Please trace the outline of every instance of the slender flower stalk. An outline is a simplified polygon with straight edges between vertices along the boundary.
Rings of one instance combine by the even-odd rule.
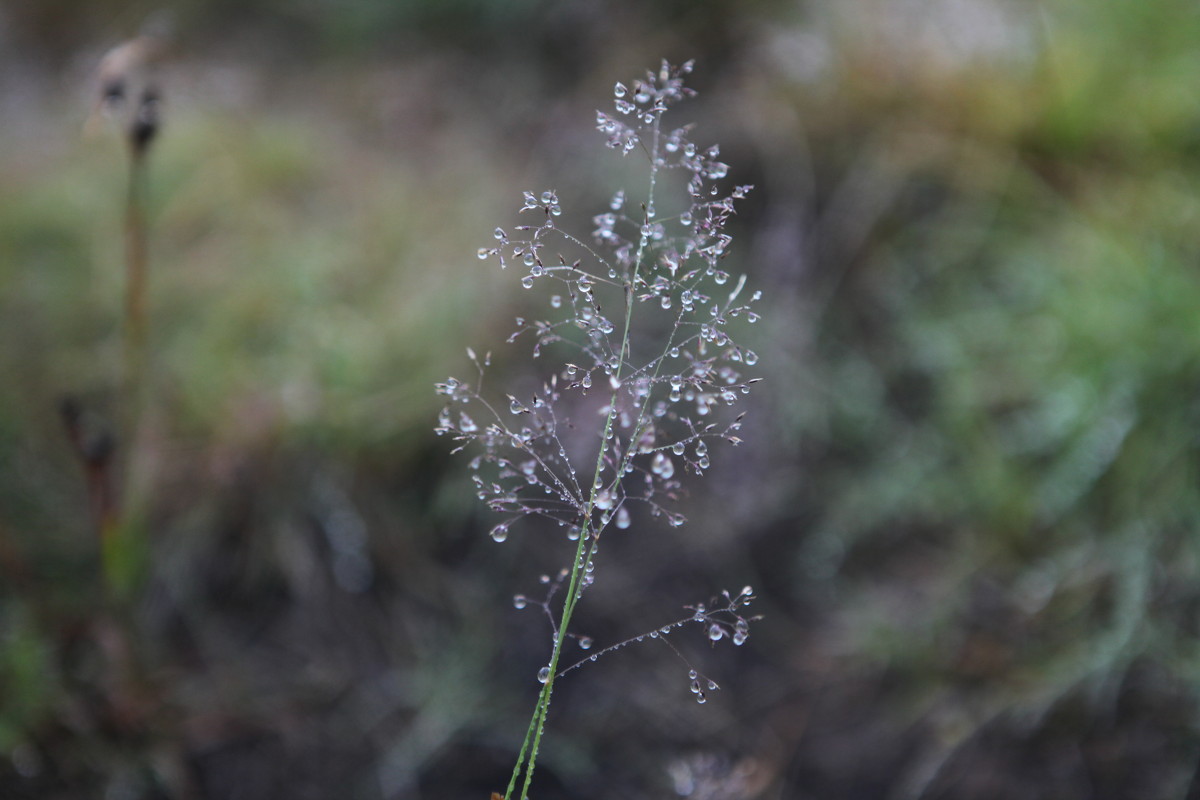
[[[690,622],[702,623],[710,640],[746,641],[750,620],[739,613],[754,598],[750,586],[711,609],[696,604],[690,616],[599,651],[563,669],[565,647],[572,641],[586,651],[592,640],[569,632],[576,606],[594,580],[601,539],[610,529],[624,530],[646,516],[663,518],[673,527],[686,521],[674,508],[682,489],[678,468],[700,475],[710,467],[708,443],[721,439],[737,445],[741,416],[726,416],[757,379],[743,377],[741,370],[758,362],[754,352],[735,343],[727,329],[735,320],[758,321],[753,306],[760,293],[743,300],[744,276],[732,282],[720,265],[733,238],[724,229],[750,186],[736,186],[724,194],[718,184],[729,173],[715,145],[702,151],[690,140],[691,126],[669,129],[662,124],[670,106],[695,94],[684,82],[692,63],[674,67],[665,62],[642,80],[614,86],[614,114],[597,112],[597,126],[612,149],[648,158],[648,181],[642,200],[634,206],[620,190],[595,222],[589,242],[557,227],[562,211],[556,191],[526,192],[521,212],[532,214],[537,222],[494,232],[496,244],[479,250],[480,259],[497,259],[503,269],[516,261],[529,271],[520,279],[523,287],[549,286],[549,314],[536,319],[519,318],[510,341],[532,338],[534,359],[547,353],[554,365],[547,381],[528,398],[507,394],[507,408],[498,408],[483,394],[483,378],[491,359],[467,349],[478,373],[473,384],[451,377],[436,387],[448,400],[438,419],[437,433],[453,435],[459,449],[477,450],[470,463],[478,497],[503,518],[491,530],[491,539],[504,543],[516,521],[542,518],[564,529],[574,553],[540,604],[552,625],[552,646],[548,662],[537,674],[542,686],[504,798],[527,800],[557,678],[599,655],[647,637],[665,641],[668,634]],[[660,198],[668,177],[679,176],[680,198]],[[700,673],[690,668],[689,679],[698,702],[706,700]],[[598,427],[580,423],[592,414],[603,420]],[[530,602],[520,594],[513,601],[519,609]]]

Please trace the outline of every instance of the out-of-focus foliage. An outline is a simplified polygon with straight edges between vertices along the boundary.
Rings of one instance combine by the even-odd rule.
[[[982,0],[860,0],[805,4],[189,4],[175,12],[176,60],[164,66],[165,126],[151,161],[151,376],[144,434],[136,444],[148,553],[137,601],[120,609],[103,599],[81,468],[65,443],[56,409],[62,395],[81,396],[96,428],[113,417],[120,369],[124,152],[114,135],[78,136],[90,102],[77,64],[137,27],[129,12],[62,14],[63,4],[27,4],[3,11],[0,87],[0,768],[0,795],[85,797],[96,785],[126,796],[229,796],[482,797],[504,783],[547,633],[506,601],[560,562],[557,539],[493,545],[457,462],[433,436],[435,380],[465,367],[464,346],[495,350],[496,369],[519,369],[524,357],[499,345],[525,302],[516,279],[474,259],[521,190],[553,187],[582,225],[622,179],[589,123],[613,84],[662,58],[697,58],[699,136],[721,142],[735,183],[753,183],[728,267],[765,289],[764,321],[752,329],[769,399],[749,414],[743,439],[688,501],[689,528],[633,530],[604,553],[612,561],[580,614],[599,644],[650,628],[719,588],[753,583],[767,619],[737,657],[696,647],[724,688],[698,709],[669,650],[636,647],[572,675],[555,698],[538,797],[785,796],[1179,797],[1188,791],[1200,742],[1196,717],[1200,274],[1197,270],[1200,10],[1187,2],[995,3]],[[52,64],[33,54],[58,41]]]
[[[948,790],[937,778],[958,773],[953,759],[1014,713],[1041,717],[1084,690],[1103,705],[1120,701],[1143,669],[1166,669],[1163,692],[1194,675],[1198,508],[1195,392],[1200,374],[1200,275],[1195,270],[1197,199],[1193,143],[1200,110],[1177,81],[1195,65],[1200,17],[1191,7],[1117,3],[1105,8],[1051,7],[1024,18],[998,64],[971,57],[958,71],[928,70],[938,54],[905,53],[882,75],[874,57],[828,64],[844,93],[827,93],[823,81],[800,90],[810,127],[812,186],[836,184],[806,230],[818,293],[798,311],[818,318],[802,354],[808,361],[789,390],[797,439],[809,452],[811,499],[796,581],[834,597],[849,651],[888,663],[928,709],[949,746],[926,761],[939,766],[912,786],[935,793]],[[1163,724],[1184,753],[1196,737],[1188,711]],[[1151,792],[1167,796],[1191,779],[1189,766],[1166,770]],[[1028,762],[1011,773],[1017,786]]]

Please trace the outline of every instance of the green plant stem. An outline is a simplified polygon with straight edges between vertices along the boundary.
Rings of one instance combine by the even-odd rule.
[[[128,452],[139,415],[145,357],[147,321],[146,316],[148,272],[147,239],[144,205],[146,166],[145,150],[131,146],[129,181],[124,223],[126,280],[123,327],[124,338],[122,387],[124,398],[121,443]]]
[[[557,668],[568,626],[580,593],[579,589],[586,538],[589,525],[585,524],[581,532],[558,632],[554,642],[547,680],[541,690],[526,739],[527,743],[532,732],[532,740],[529,755],[524,771],[525,776],[520,795],[521,800],[527,800],[547,716],[557,672]],[[587,507],[589,523],[593,505],[590,499]],[[513,786],[511,783],[505,798],[510,798]],[[514,773],[514,781],[522,763],[518,761],[517,769]]]
[[[548,677],[539,695],[524,742],[504,797],[509,800],[523,770],[524,774],[519,799],[527,800],[558,670],[558,665],[573,613],[582,593],[581,580],[592,554],[587,549],[588,540],[593,537],[590,531],[604,463],[604,457],[617,416],[617,402],[621,375],[629,354],[629,342],[633,309],[633,291],[649,240],[649,235],[643,232],[640,236],[633,274],[629,277],[621,353],[615,376],[617,387],[613,389],[588,500],[582,512],[583,520],[558,627],[553,644]],[[650,158],[651,164],[647,208],[653,207],[658,166],[659,126],[660,117],[655,118]],[[598,538],[601,531],[595,530],[593,538]]]
[[[100,522],[102,572],[107,593],[114,598],[126,598],[133,587],[142,545],[136,531],[136,520],[131,511],[136,505],[133,495],[137,492],[134,457],[145,399],[146,383],[148,266],[148,233],[145,210],[148,148],[131,140],[129,148],[129,172],[124,221],[125,261],[125,291],[122,320],[123,341],[115,457],[112,462],[113,474],[100,476],[103,482],[110,482],[115,499],[104,507],[106,511]]]

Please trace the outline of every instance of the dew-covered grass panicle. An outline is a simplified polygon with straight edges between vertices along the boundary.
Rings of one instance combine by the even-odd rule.
[[[733,239],[726,228],[750,185],[721,186],[729,171],[716,145],[701,147],[692,140],[692,126],[667,127],[668,109],[696,93],[684,84],[692,62],[676,67],[666,63],[638,80],[613,86],[613,112],[597,112],[596,123],[608,147],[647,163],[647,180],[638,191],[618,190],[584,235],[561,228],[562,203],[555,189],[523,193],[522,224],[494,229],[492,242],[478,251],[479,257],[519,271],[523,288],[544,293],[538,313],[518,319],[508,344],[528,343],[532,358],[546,361],[539,388],[519,394],[483,386],[491,357],[467,350],[476,372],[469,381],[451,377],[436,386],[447,401],[435,430],[455,439],[455,452],[466,449],[478,498],[499,515],[489,536],[503,543],[530,518],[546,519],[565,531],[564,569],[539,603],[518,594],[515,606],[541,605],[552,626],[550,659],[537,675],[543,686],[505,798],[527,797],[555,679],[604,653],[645,638],[660,639],[688,622],[701,622],[710,641],[745,642],[750,620],[738,612],[753,598],[749,588],[709,612],[699,604],[687,618],[594,653],[565,669],[558,666],[567,642],[592,642],[569,631],[575,605],[594,581],[602,536],[659,519],[676,528],[687,521],[677,508],[685,474],[704,475],[717,445],[740,443],[738,402],[759,379],[747,374],[759,360],[754,351],[733,340],[733,323],[756,323],[759,292],[747,290],[745,275],[732,276],[721,267]],[[703,703],[705,683],[696,682],[692,691]]]

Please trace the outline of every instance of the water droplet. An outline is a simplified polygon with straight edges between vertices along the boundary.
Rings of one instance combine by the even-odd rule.
[[[618,98],[622,98],[626,96],[627,92],[627,89],[623,83],[617,82],[614,87],[614,96]]]
[[[521,594],[516,594],[513,599],[513,607],[519,610],[524,609],[527,605],[528,601],[526,597]]]
[[[698,694],[702,691],[700,682],[696,679],[693,679],[690,684],[689,690],[694,694]]]
[[[725,631],[717,624],[712,624],[707,632],[711,641],[718,641],[725,635]]]
[[[742,588],[741,593],[742,596],[747,597],[751,596],[753,593],[753,588],[749,585],[747,585]]]
[[[689,680],[695,680],[698,676],[697,670],[691,669],[688,674]]]
[[[676,442],[672,447],[672,452],[677,455],[682,455],[685,450],[685,446],[683,442]]]
[[[746,364],[752,366],[756,364],[758,360],[757,354],[752,351],[746,350],[743,355],[743,359]]]
[[[658,451],[652,459],[651,471],[664,479],[670,479],[674,473],[674,466],[672,461],[664,452]]]
[[[626,508],[623,506],[617,510],[615,520],[615,526],[619,529],[627,529],[630,527],[631,521],[629,513]]]
[[[547,683],[550,677],[550,668],[546,666],[540,669],[537,675],[537,680],[543,684]]]
[[[661,634],[666,635],[670,633],[671,627],[670,625],[664,625],[660,630]]]
[[[584,650],[587,650],[591,648],[593,644],[593,639],[588,636],[580,636],[577,641],[580,648]]]
[[[696,699],[698,704],[702,704],[706,703],[707,698],[703,692],[702,692],[697,695]]]
[[[492,539],[497,542],[504,542],[508,536],[509,523],[501,523],[493,528],[490,533]]]
[[[556,308],[560,308],[562,301],[561,295],[552,295],[550,298],[550,303],[551,307]]]
[[[514,397],[510,396],[510,412],[515,415],[524,413],[528,410],[523,404]]]
[[[491,252],[488,248],[478,248],[477,255],[480,260],[487,259]]]
[[[732,635],[732,640],[735,645],[740,646],[745,642],[748,637],[747,633],[743,631],[737,631]]]
[[[521,283],[522,287],[526,289],[532,289],[534,282],[533,276],[528,275],[522,278]]]
[[[598,659],[598,654],[593,654],[589,657],[589,661],[594,662]]]
[[[671,299],[669,295],[663,295],[660,300],[660,304],[663,309],[669,309],[671,306]]]

